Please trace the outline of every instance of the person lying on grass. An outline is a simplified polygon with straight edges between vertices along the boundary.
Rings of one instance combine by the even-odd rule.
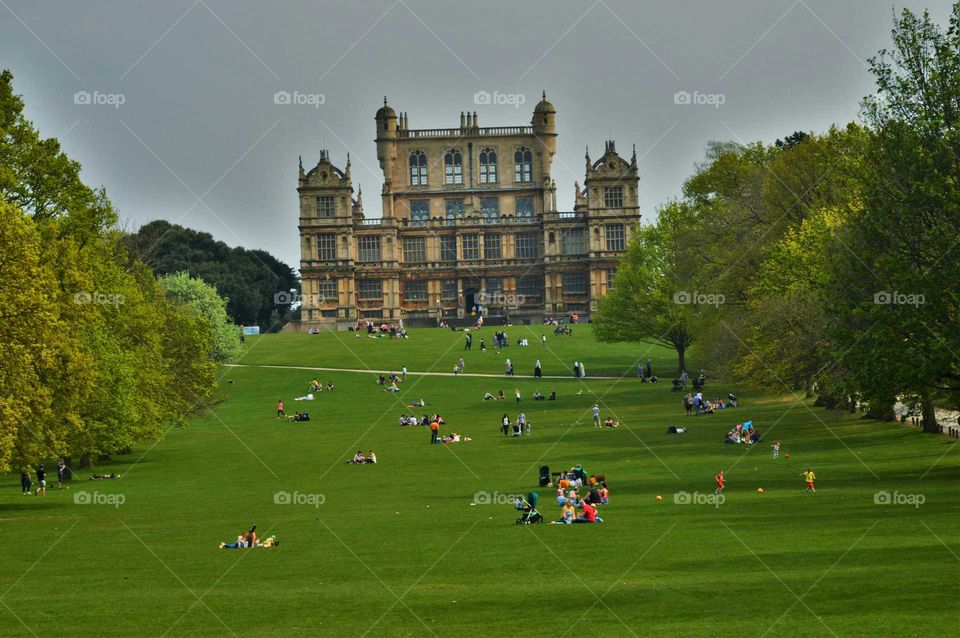
[[[239,535],[234,543],[228,543],[222,542],[218,545],[220,549],[228,548],[233,549],[254,547],[257,542],[257,537],[255,533],[256,525],[253,525],[246,533]]]
[[[100,480],[119,479],[121,474],[114,473],[108,474],[95,474],[91,476],[89,480]]]
[[[443,437],[440,439],[444,443],[451,443],[468,442],[473,440],[469,437],[461,436],[460,434],[454,433],[453,432]]]

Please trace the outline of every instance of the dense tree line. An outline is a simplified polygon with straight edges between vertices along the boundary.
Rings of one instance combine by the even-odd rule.
[[[264,331],[277,331],[289,318],[289,306],[275,303],[276,293],[299,289],[299,277],[291,268],[263,250],[250,250],[240,247],[232,248],[208,234],[160,220],[142,226],[137,232],[128,236],[125,241],[132,254],[149,265],[158,276],[185,272],[214,286],[220,294],[227,299],[227,312],[234,322],[240,325],[258,326]]]
[[[816,394],[826,406],[865,400],[876,417],[888,418],[897,399],[923,412],[926,427],[933,429],[935,404],[960,405],[960,335],[957,310],[960,299],[960,6],[958,2],[945,29],[907,9],[897,16],[890,47],[870,60],[877,92],[863,102],[862,122],[819,134],[795,133],[773,144],[714,143],[677,200],[659,209],[657,222],[638,233],[617,274],[612,292],[603,301],[596,321],[600,337],[610,340],[670,341],[671,330],[683,329],[683,346],[675,342],[682,368],[684,349],[696,341],[706,367],[767,388]]]
[[[216,383],[215,340],[210,320],[167,293],[149,267],[129,256],[117,225],[117,216],[103,190],[91,189],[80,181],[80,165],[65,155],[56,139],[44,139],[23,115],[23,101],[14,93],[12,73],[0,72],[0,471],[7,471],[14,463],[30,463],[59,456],[103,455],[118,452],[138,442],[155,440],[210,396]]]

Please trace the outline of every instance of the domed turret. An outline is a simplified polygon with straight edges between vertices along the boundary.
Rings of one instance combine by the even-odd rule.
[[[545,91],[544,90],[541,101],[535,107],[531,123],[535,134],[539,136],[544,135],[556,135],[556,110],[553,104],[546,99]]]
[[[387,99],[385,95],[383,105],[376,113],[375,117],[377,124],[377,139],[386,138],[396,138],[397,134],[397,115],[395,110],[387,104]]]
[[[541,101],[535,107],[531,123],[534,135],[544,155],[544,175],[549,176],[553,156],[556,152],[556,140],[557,136],[556,125],[556,110],[551,102],[546,99],[546,95],[544,90]]]
[[[545,91],[543,91],[541,100],[535,107],[534,114],[536,115],[549,113],[550,114],[555,114],[556,110],[553,104],[546,99]]]

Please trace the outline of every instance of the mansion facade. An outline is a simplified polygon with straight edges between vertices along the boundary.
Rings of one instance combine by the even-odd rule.
[[[375,113],[377,155],[383,174],[381,218],[369,219],[364,215],[361,191],[354,192],[349,154],[342,169],[333,164],[326,150],[308,172],[300,164],[298,181],[302,292],[299,320],[290,326],[290,330],[342,329],[370,320],[392,323],[402,318],[407,326],[468,318],[477,310],[489,319],[518,322],[572,314],[589,316],[608,289],[619,258],[639,222],[637,161],[635,150],[629,162],[619,156],[612,141],[607,141],[603,156],[592,162],[587,151],[584,185],[575,184],[575,205],[573,211],[557,211],[556,184],[550,172],[557,144],[556,111],[545,95],[535,108],[530,126],[480,127],[477,113],[461,113],[459,127],[444,129],[410,129],[406,112],[398,114],[387,102]]]

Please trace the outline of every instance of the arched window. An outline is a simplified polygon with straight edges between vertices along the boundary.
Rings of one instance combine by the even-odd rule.
[[[444,178],[445,184],[463,184],[463,176],[462,157],[460,151],[452,149],[445,153],[444,158]]]
[[[479,155],[480,169],[480,183],[497,183],[497,158],[496,151],[491,148],[486,148],[481,150]]]
[[[515,182],[528,182],[532,181],[532,152],[528,149],[524,147],[519,147],[515,153]]]
[[[423,186],[427,185],[427,158],[423,151],[417,150],[411,153],[409,157],[410,177],[410,184],[413,186]]]

